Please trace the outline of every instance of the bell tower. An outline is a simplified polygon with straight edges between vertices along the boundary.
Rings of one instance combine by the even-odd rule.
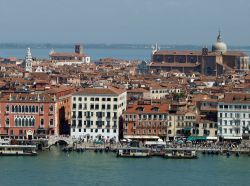
[[[33,61],[31,51],[29,47],[27,50],[27,51],[24,63],[25,65],[25,71],[28,72],[32,72],[32,63]]]

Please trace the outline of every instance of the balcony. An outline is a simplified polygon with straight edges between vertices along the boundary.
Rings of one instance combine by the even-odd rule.
[[[102,124],[97,124],[97,128],[102,128]]]

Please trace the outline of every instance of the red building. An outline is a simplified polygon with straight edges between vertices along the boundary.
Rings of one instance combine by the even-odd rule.
[[[15,94],[4,95],[1,97],[0,104],[0,118],[1,116],[0,125],[0,134],[2,138],[9,137],[13,139],[31,139],[44,138],[49,135],[53,135],[58,133],[58,122],[56,110],[56,98],[48,95],[40,94],[21,94],[13,93]]]
[[[143,140],[155,140],[159,138],[166,139],[167,123],[169,118],[168,117],[169,104],[163,103],[155,104],[147,103],[143,102],[143,103],[128,105],[127,109],[123,115],[123,132],[124,138],[136,139]]]

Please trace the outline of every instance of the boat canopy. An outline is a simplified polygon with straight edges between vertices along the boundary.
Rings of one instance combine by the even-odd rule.
[[[190,136],[186,139],[189,141],[193,141],[202,140],[207,140],[207,137],[205,136]]]
[[[225,136],[224,139],[238,140],[242,139],[242,137],[236,136]]]
[[[129,139],[157,139],[155,140],[159,139],[159,136],[152,136],[142,135],[144,136],[136,135],[125,135],[124,138]]]

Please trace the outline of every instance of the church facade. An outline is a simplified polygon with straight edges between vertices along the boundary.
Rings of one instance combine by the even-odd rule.
[[[168,50],[157,50],[158,46],[154,52],[153,50],[151,63],[149,65],[150,72],[154,72],[158,73],[164,71],[170,71],[175,70],[179,71],[183,73],[190,73],[197,72],[201,73],[205,75],[219,75],[224,73],[228,71],[232,71],[243,72],[249,70],[249,56],[245,53],[238,51],[227,51],[227,45],[223,42],[221,37],[221,33],[219,32],[216,43],[212,44],[212,51],[205,47],[200,51],[190,51]]]

